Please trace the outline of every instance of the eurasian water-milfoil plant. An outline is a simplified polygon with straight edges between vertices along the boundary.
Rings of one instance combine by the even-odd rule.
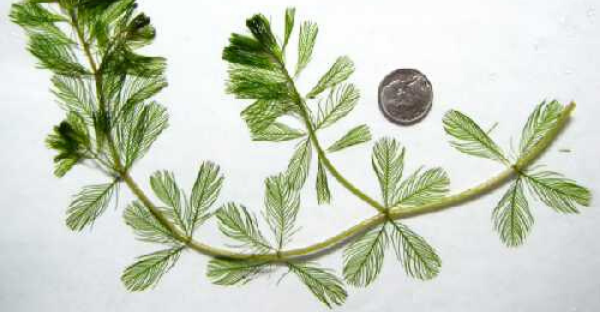
[[[171,172],[160,171],[152,175],[149,184],[159,204],[142,190],[131,176],[131,169],[167,127],[168,116],[165,108],[151,99],[166,86],[164,58],[140,55],[138,49],[152,43],[156,33],[147,15],[136,12],[136,0],[26,0],[12,6],[11,19],[25,29],[29,37],[29,50],[39,61],[39,67],[52,71],[52,91],[66,114],[65,120],[55,127],[47,140],[47,146],[57,152],[55,174],[61,178],[76,166],[85,165],[101,171],[107,176],[106,184],[86,186],[75,197],[67,211],[67,226],[74,231],[86,230],[105,212],[121,185],[126,185],[137,199],[124,209],[124,219],[141,241],[163,246],[157,252],[139,257],[121,276],[127,290],[140,291],[153,287],[187,249],[209,256],[207,277],[217,285],[244,284],[268,272],[278,271],[285,275],[294,275],[323,303],[329,307],[342,304],[348,298],[344,283],[359,287],[369,286],[381,272],[386,251],[390,245],[408,276],[424,280],[433,278],[440,272],[441,260],[434,248],[400,220],[443,210],[473,199],[506,183],[511,184],[492,212],[493,227],[507,247],[522,245],[534,224],[531,197],[560,213],[578,213],[578,206],[589,206],[591,196],[590,191],[559,174],[531,164],[549,147],[566,123],[576,104],[562,105],[555,100],[537,105],[523,129],[519,146],[506,151],[498,146],[480,126],[462,112],[449,111],[444,118],[443,125],[455,149],[470,155],[489,159],[504,166],[506,170],[479,185],[461,192],[449,194],[450,179],[442,168],[422,169],[406,174],[404,168],[406,149],[394,138],[382,138],[372,148],[371,165],[380,186],[380,198],[367,195],[344,176],[329,159],[329,155],[372,141],[368,125],[357,125],[335,142],[324,145],[317,136],[353,111],[360,98],[358,89],[347,81],[355,69],[349,57],[339,57],[307,93],[297,89],[296,80],[311,61],[318,33],[316,23],[305,22],[300,25],[296,65],[289,64],[286,57],[295,25],[295,9],[286,10],[282,37],[275,36],[268,19],[257,14],[245,22],[250,34],[233,34],[222,58],[230,64],[227,91],[238,98],[254,100],[241,114],[249,129],[253,140],[273,142],[296,141],[296,147],[285,170],[266,179],[264,207],[259,219],[253,211],[238,203],[219,200],[219,193],[225,179],[216,164],[204,161],[188,196],[179,186]],[[303,248],[287,249],[288,244],[299,229],[297,222],[300,207],[315,206],[301,202],[301,193],[306,184],[315,187],[319,204],[328,204],[332,195],[328,185],[335,181],[376,211],[375,215],[330,238]],[[197,239],[194,232],[210,218],[217,218],[220,231],[234,243],[227,248],[215,247]],[[314,262],[325,251],[344,244],[342,278]],[[316,167],[316,182],[307,181],[311,167]],[[269,236],[263,232],[263,225],[270,230]]]

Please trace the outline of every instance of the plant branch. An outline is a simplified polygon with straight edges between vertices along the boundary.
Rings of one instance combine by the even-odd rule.
[[[327,169],[338,182],[354,195],[374,208],[382,214],[387,214],[387,209],[383,205],[362,191],[342,175],[328,158],[319,141],[304,100],[298,91],[293,80],[283,62],[279,61],[281,69],[285,75],[289,85],[292,89],[294,99],[300,109],[303,120],[310,139],[316,150],[319,157]]]
[[[525,155],[516,161],[516,163],[495,177],[475,187],[454,195],[448,196],[438,202],[418,207],[410,208],[405,208],[401,206],[394,207],[390,211],[391,218],[407,218],[413,216],[426,214],[439,211],[467,201],[487,192],[494,189],[508,180],[516,174],[522,174],[522,170],[526,168],[544,153],[565,126],[569,119],[569,117],[576,106],[576,102],[572,102],[566,106],[561,115],[557,120],[556,126]]]
[[[69,13],[71,19],[70,23],[77,35],[77,37],[83,49],[84,54],[89,64],[94,76],[96,92],[100,112],[106,117],[109,116],[103,93],[103,77],[101,72],[92,53],[90,44],[85,40],[84,31],[79,26],[77,14],[72,8]],[[110,133],[107,133],[107,140],[109,144],[109,148],[114,162],[116,172],[122,175],[123,167],[114,142]]]
[[[295,100],[300,108],[310,139],[323,163],[328,170],[336,179],[340,183],[354,195],[379,211],[378,214],[328,239],[306,247],[264,254],[246,254],[213,247],[196,241],[192,238],[185,238],[185,234],[179,232],[162,214],[152,203],[126,172],[124,180],[134,193],[148,208],[158,220],[174,232],[190,248],[200,253],[212,256],[233,259],[248,259],[275,262],[285,262],[294,258],[315,256],[326,250],[346,241],[353,237],[389,220],[405,219],[444,210],[476,198],[498,187],[512,178],[517,170],[526,168],[545,151],[563,129],[576,105],[572,103],[565,108],[557,122],[556,127],[527,154],[517,161],[515,165],[508,168],[496,176],[474,187],[462,192],[448,196],[434,203],[412,208],[394,207],[389,210],[356,187],[341,174],[330,161],[321,146],[311,121],[305,102],[296,87],[284,64],[280,61],[281,67],[285,74],[292,89]]]
[[[301,101],[301,110],[311,142],[315,147],[317,153],[323,164],[336,180],[351,193],[374,208],[381,213],[386,213],[386,208],[377,201],[362,191],[342,175],[328,158],[326,153],[322,148],[311,122],[310,122],[308,113],[305,106],[304,101]]]
[[[215,257],[234,259],[248,259],[275,262],[285,262],[298,257],[312,257],[349,239],[389,220],[408,218],[443,210],[476,198],[499,186],[512,178],[516,172],[526,168],[545,151],[564,127],[571,113],[575,107],[575,103],[571,103],[565,108],[557,122],[556,127],[551,131],[527,154],[520,159],[512,166],[491,179],[465,191],[446,197],[435,203],[412,208],[405,208],[401,206],[388,209],[356,187],[342,175],[329,160],[318,139],[303,98],[296,89],[294,82],[281,60],[281,66],[287,77],[288,82],[293,89],[293,95],[301,111],[310,139],[323,163],[336,180],[357,197],[379,211],[380,213],[332,237],[318,243],[302,248],[263,254],[245,254],[214,247],[197,241],[190,237],[173,225],[137,184],[122,164],[111,135],[107,136],[109,147],[113,155],[115,168],[120,177],[133,193],[148,209],[155,218],[173,234],[175,238],[191,249],[203,254]],[[102,94],[102,75],[99,71],[89,44],[85,40],[83,32],[78,26],[76,13],[71,12],[72,25],[75,29],[96,80],[96,89],[101,110],[107,110]]]
[[[184,234],[178,233],[179,239],[185,240],[188,247],[196,251],[210,256],[234,259],[244,259],[261,260],[273,262],[285,262],[298,257],[308,258],[316,256],[322,252],[348,240],[353,237],[377,226],[391,219],[405,219],[448,209],[462,203],[475,199],[507,182],[515,176],[515,170],[511,167],[492,178],[474,187],[462,192],[448,196],[434,203],[412,208],[394,207],[387,213],[380,213],[328,239],[303,248],[293,249],[276,253],[260,254],[246,254],[213,247],[196,241],[192,239],[186,239]],[[549,147],[550,143],[554,141],[567,122],[576,105],[572,102],[564,110],[558,120],[555,128],[527,154],[517,161],[517,166],[523,169],[527,167]],[[127,173],[123,179],[133,192],[157,217],[161,223],[171,229],[175,229],[164,216],[158,217],[163,214],[156,208],[139,187],[135,183]]]

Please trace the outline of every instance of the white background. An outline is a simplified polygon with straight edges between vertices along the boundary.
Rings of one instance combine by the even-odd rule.
[[[600,4],[595,0],[482,1],[478,0],[434,1],[279,1],[174,1],[144,0],[140,5],[158,28],[158,39],[150,52],[168,57],[170,87],[158,97],[169,108],[172,125],[132,173],[147,191],[149,174],[158,169],[174,170],[181,185],[190,188],[201,160],[210,159],[220,163],[227,178],[219,203],[236,200],[258,211],[262,208],[263,178],[284,169],[294,146],[289,144],[271,145],[251,142],[239,114],[245,104],[223,93],[227,67],[219,57],[230,32],[244,30],[244,19],[259,11],[271,17],[277,30],[281,30],[284,8],[294,4],[298,10],[297,20],[313,19],[321,28],[313,60],[300,84],[306,91],[338,55],[350,55],[358,69],[352,79],[364,93],[359,106],[348,118],[322,136],[324,143],[333,141],[354,125],[368,123],[376,137],[392,136],[408,147],[407,166],[410,171],[422,165],[445,167],[452,178],[452,189],[457,191],[477,183],[503,169],[498,164],[460,154],[449,146],[441,126],[441,117],[451,107],[467,113],[485,127],[501,123],[492,135],[505,148],[516,139],[531,109],[543,99],[576,100],[579,105],[567,129],[541,162],[591,188],[596,195],[599,191],[600,147]],[[123,188],[119,208],[109,210],[89,232],[71,233],[64,224],[65,207],[81,186],[105,181],[98,173],[81,168],[60,181],[52,176],[52,153],[43,146],[44,137],[63,116],[49,91],[49,73],[35,69],[35,60],[26,52],[23,31],[8,21],[9,1],[0,2],[0,164],[0,311],[310,311],[326,310],[292,275],[276,285],[281,272],[239,288],[224,288],[211,285],[204,276],[207,258],[188,252],[152,292],[129,294],[118,280],[123,269],[139,255],[153,251],[156,247],[137,242],[121,220],[122,209],[132,196]],[[350,297],[338,311],[527,311],[567,312],[600,310],[600,212],[596,201],[579,216],[560,216],[539,203],[532,202],[536,223],[527,244],[519,249],[505,249],[492,228],[491,211],[503,193],[500,189],[471,203],[444,212],[407,221],[410,226],[437,248],[444,262],[439,278],[425,283],[407,278],[392,253],[388,253],[382,274],[370,289],[349,289]],[[425,72],[434,85],[435,101],[432,113],[421,123],[408,129],[392,125],[381,116],[376,103],[377,84],[391,70],[409,67]],[[303,227],[291,247],[298,247],[326,238],[373,214],[370,209],[332,181],[333,205],[317,207],[312,185],[306,189],[299,221]],[[378,195],[376,180],[370,169],[370,145],[351,149],[332,158],[348,178],[371,194]],[[198,234],[197,239],[219,245],[225,243],[211,221]],[[341,257],[339,251],[319,261],[340,272]],[[572,153],[558,152],[565,147]]]

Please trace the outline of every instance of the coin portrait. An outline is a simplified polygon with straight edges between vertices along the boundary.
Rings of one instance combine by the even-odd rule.
[[[386,76],[381,83],[379,87],[379,107],[385,117],[392,122],[401,125],[410,125],[418,122],[425,118],[432,106],[433,96],[433,91],[431,83],[426,76],[416,69],[398,69]]]

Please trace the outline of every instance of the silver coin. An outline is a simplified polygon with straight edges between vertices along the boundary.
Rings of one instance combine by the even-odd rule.
[[[433,98],[433,91],[431,83],[426,76],[419,71],[414,69],[398,69],[384,78],[379,87],[379,107],[385,117],[389,120],[397,124],[404,125],[410,125],[421,121],[431,110]]]

